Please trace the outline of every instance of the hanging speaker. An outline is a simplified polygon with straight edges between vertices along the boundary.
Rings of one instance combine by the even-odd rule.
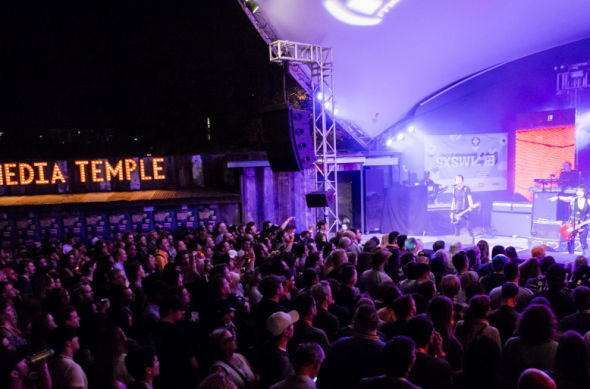
[[[334,191],[318,191],[310,193],[305,195],[307,204],[308,207],[312,208],[325,207],[329,207],[334,201]]]
[[[289,104],[282,104],[268,109],[262,114],[262,124],[264,136],[264,143],[267,156],[273,172],[295,172],[303,170],[312,166],[317,159],[315,155],[313,140],[311,135],[310,112],[303,110],[296,110],[290,107]]]

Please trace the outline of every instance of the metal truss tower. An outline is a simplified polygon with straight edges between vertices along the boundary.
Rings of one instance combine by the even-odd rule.
[[[311,92],[313,100],[313,130],[315,150],[315,154],[318,159],[315,165],[315,173],[316,191],[334,191],[334,207],[318,208],[317,220],[325,220],[328,226],[328,234],[337,231],[339,225],[338,212],[337,167],[336,130],[333,83],[333,61],[332,48],[318,45],[299,43],[283,40],[277,40],[269,44],[270,62],[308,65],[310,70],[311,86]]]
[[[256,4],[254,0],[238,0],[245,13],[266,43],[271,44],[279,39],[269,23],[261,9],[257,6],[251,7]],[[368,149],[371,141],[371,137],[367,135],[364,131],[353,122],[340,115],[336,120],[340,129],[345,132],[361,145],[364,149]],[[304,89],[310,94],[312,91],[311,80],[304,66],[294,63],[289,68],[289,72],[299,84]]]
[[[559,68],[557,66],[554,68],[557,72],[557,86],[556,95],[567,95],[569,102],[568,108],[576,108],[580,103],[585,88],[590,88],[590,62],[585,62],[569,65],[564,65]]]

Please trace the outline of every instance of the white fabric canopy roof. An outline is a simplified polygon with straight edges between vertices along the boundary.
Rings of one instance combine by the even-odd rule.
[[[495,65],[590,36],[590,0],[373,0],[258,0],[261,10],[280,39],[323,45],[333,47],[335,68],[334,77],[336,106],[338,113],[352,120],[373,138],[404,117],[410,108],[428,96],[458,80]]]

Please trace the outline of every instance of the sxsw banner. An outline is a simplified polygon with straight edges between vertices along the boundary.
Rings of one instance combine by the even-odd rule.
[[[425,151],[425,170],[432,172],[430,178],[434,183],[450,187],[455,184],[455,177],[459,174],[465,178],[465,185],[470,187],[472,191],[484,191],[507,190],[507,133],[489,133],[487,134],[459,135],[426,135],[424,143]]]

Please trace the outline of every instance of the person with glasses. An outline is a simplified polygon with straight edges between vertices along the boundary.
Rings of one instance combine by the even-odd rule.
[[[210,341],[215,351],[215,360],[208,374],[223,372],[229,376],[238,389],[245,389],[255,387],[259,379],[258,375],[255,373],[247,359],[242,355],[236,352],[237,348],[236,336],[225,329],[217,329],[210,334]]]

